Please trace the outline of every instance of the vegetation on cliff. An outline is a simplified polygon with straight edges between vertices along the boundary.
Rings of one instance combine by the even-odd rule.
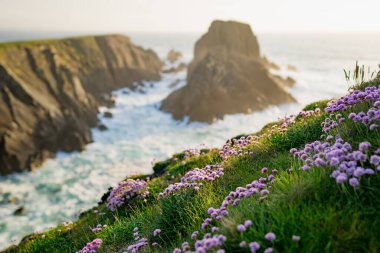
[[[27,237],[17,246],[11,247],[4,252],[75,252],[95,249],[99,252],[186,252],[190,251],[203,252],[309,252],[379,252],[380,218],[378,211],[380,204],[379,150],[380,136],[378,125],[380,118],[380,77],[359,85],[346,96],[336,101],[320,101],[309,105],[300,113],[267,125],[258,133],[251,135],[241,135],[227,141],[223,149],[202,150],[198,152],[192,150],[175,155],[170,159],[154,164],[154,175],[131,177],[103,196],[101,204],[85,213],[75,223],[66,223],[43,233],[37,233]]]

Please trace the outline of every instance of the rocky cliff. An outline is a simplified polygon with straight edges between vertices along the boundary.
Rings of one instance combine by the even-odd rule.
[[[131,86],[136,82],[143,80],[155,80],[160,79],[161,61],[153,51],[144,49],[134,45],[129,38],[119,35],[93,36],[57,40],[0,44],[0,174],[6,174],[36,167],[45,159],[60,150],[64,151],[81,150],[85,144],[91,141],[91,133],[90,128],[95,126],[97,122],[97,108],[107,94],[114,89],[126,86]]]
[[[211,122],[228,114],[249,112],[263,109],[271,105],[293,102],[296,100],[286,91],[286,86],[279,77],[272,76],[269,72],[263,59],[260,54],[259,44],[249,25],[233,21],[214,21],[206,34],[197,41],[194,51],[194,57],[188,69],[187,85],[171,94],[162,102],[161,109],[171,113],[175,119],[181,119],[187,115],[191,121],[200,121]]]

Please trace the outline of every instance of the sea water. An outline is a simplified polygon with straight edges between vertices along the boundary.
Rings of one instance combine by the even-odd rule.
[[[227,139],[242,133],[253,133],[269,122],[298,111],[308,103],[318,100],[341,96],[346,93],[349,86],[344,77],[343,69],[352,69],[356,61],[374,69],[380,62],[380,34],[258,34],[262,53],[282,68],[275,73],[285,76],[290,76],[298,82],[290,91],[299,103],[271,107],[263,111],[246,114],[227,115],[223,120],[219,120],[212,125],[173,120],[170,115],[159,110],[160,102],[171,92],[186,84],[186,73],[165,74],[159,82],[145,82],[143,87],[136,91],[122,89],[114,92],[117,105],[113,108],[100,108],[99,119],[108,127],[107,131],[92,130],[94,142],[88,145],[84,152],[58,153],[56,158],[47,160],[36,172],[28,172],[0,177],[0,249],[17,242],[24,236],[35,231],[42,231],[65,221],[77,219],[79,213],[96,205],[102,195],[110,186],[114,186],[127,175],[152,173],[152,163],[169,157],[173,154],[189,148],[221,147]],[[131,34],[132,39],[136,44],[154,49],[163,59],[171,48],[182,51],[184,56],[183,61],[188,62],[192,59],[193,45],[200,34]],[[21,206],[26,210],[22,215],[16,216],[12,213]],[[107,110],[113,114],[113,118],[105,118],[101,115]],[[11,39],[29,39],[20,35],[12,34]],[[34,34],[28,37],[38,39],[48,34]],[[9,40],[9,36],[0,33],[0,41]],[[295,72],[287,69],[288,63],[299,69]],[[16,203],[8,203],[9,196],[17,199]],[[179,83],[173,88],[174,81]]]

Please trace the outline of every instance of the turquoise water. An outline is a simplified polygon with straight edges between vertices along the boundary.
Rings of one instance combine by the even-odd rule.
[[[275,106],[263,111],[250,114],[229,115],[212,125],[174,121],[169,115],[158,110],[160,102],[173,90],[185,84],[186,73],[164,75],[161,81],[152,83],[148,82],[140,91],[132,92],[127,89],[115,91],[116,107],[110,110],[115,117],[108,119],[98,116],[109,130],[104,132],[93,129],[94,143],[89,144],[84,152],[59,153],[55,159],[50,159],[36,172],[16,174],[0,178],[0,249],[7,246],[13,242],[17,242],[25,235],[32,232],[43,230],[62,222],[75,219],[80,212],[94,206],[108,187],[116,185],[124,176],[151,172],[152,161],[165,159],[174,153],[187,148],[212,147],[221,147],[226,139],[241,133],[255,132],[267,123],[287,114],[298,111],[306,104],[315,100],[340,96],[347,91],[348,86],[344,79],[343,68],[352,68],[357,60],[361,63],[375,67],[380,61],[380,35],[300,35],[264,34],[259,36],[262,52],[282,67],[278,74],[289,75],[297,80],[297,85],[289,91],[299,100],[298,104]],[[192,47],[199,35],[195,34],[132,34],[132,38],[137,44],[152,48],[163,58],[171,47],[184,52],[184,61],[190,61],[192,56]],[[21,206],[25,207],[25,215],[14,216],[13,212]],[[8,195],[18,198],[18,202],[9,204],[4,198]],[[298,67],[298,72],[289,72],[286,67],[288,63]],[[176,79],[181,81],[176,88],[169,87]],[[0,41],[8,38],[0,33]],[[22,39],[22,37],[13,35],[12,39]],[[99,108],[101,112],[109,109]],[[33,38],[39,38],[37,33]]]

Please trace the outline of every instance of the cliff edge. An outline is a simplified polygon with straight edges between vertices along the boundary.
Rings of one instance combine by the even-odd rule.
[[[0,44],[0,174],[7,174],[33,168],[58,151],[70,151],[83,149],[84,145],[91,141],[91,133],[90,128],[97,124],[97,108],[104,100],[105,95],[114,89],[127,86],[132,87],[133,83],[143,80],[159,80],[162,63],[158,57],[153,51],[144,49],[133,44],[128,37],[120,35],[109,35],[107,36],[93,36],[73,38],[58,40],[12,43]]]

